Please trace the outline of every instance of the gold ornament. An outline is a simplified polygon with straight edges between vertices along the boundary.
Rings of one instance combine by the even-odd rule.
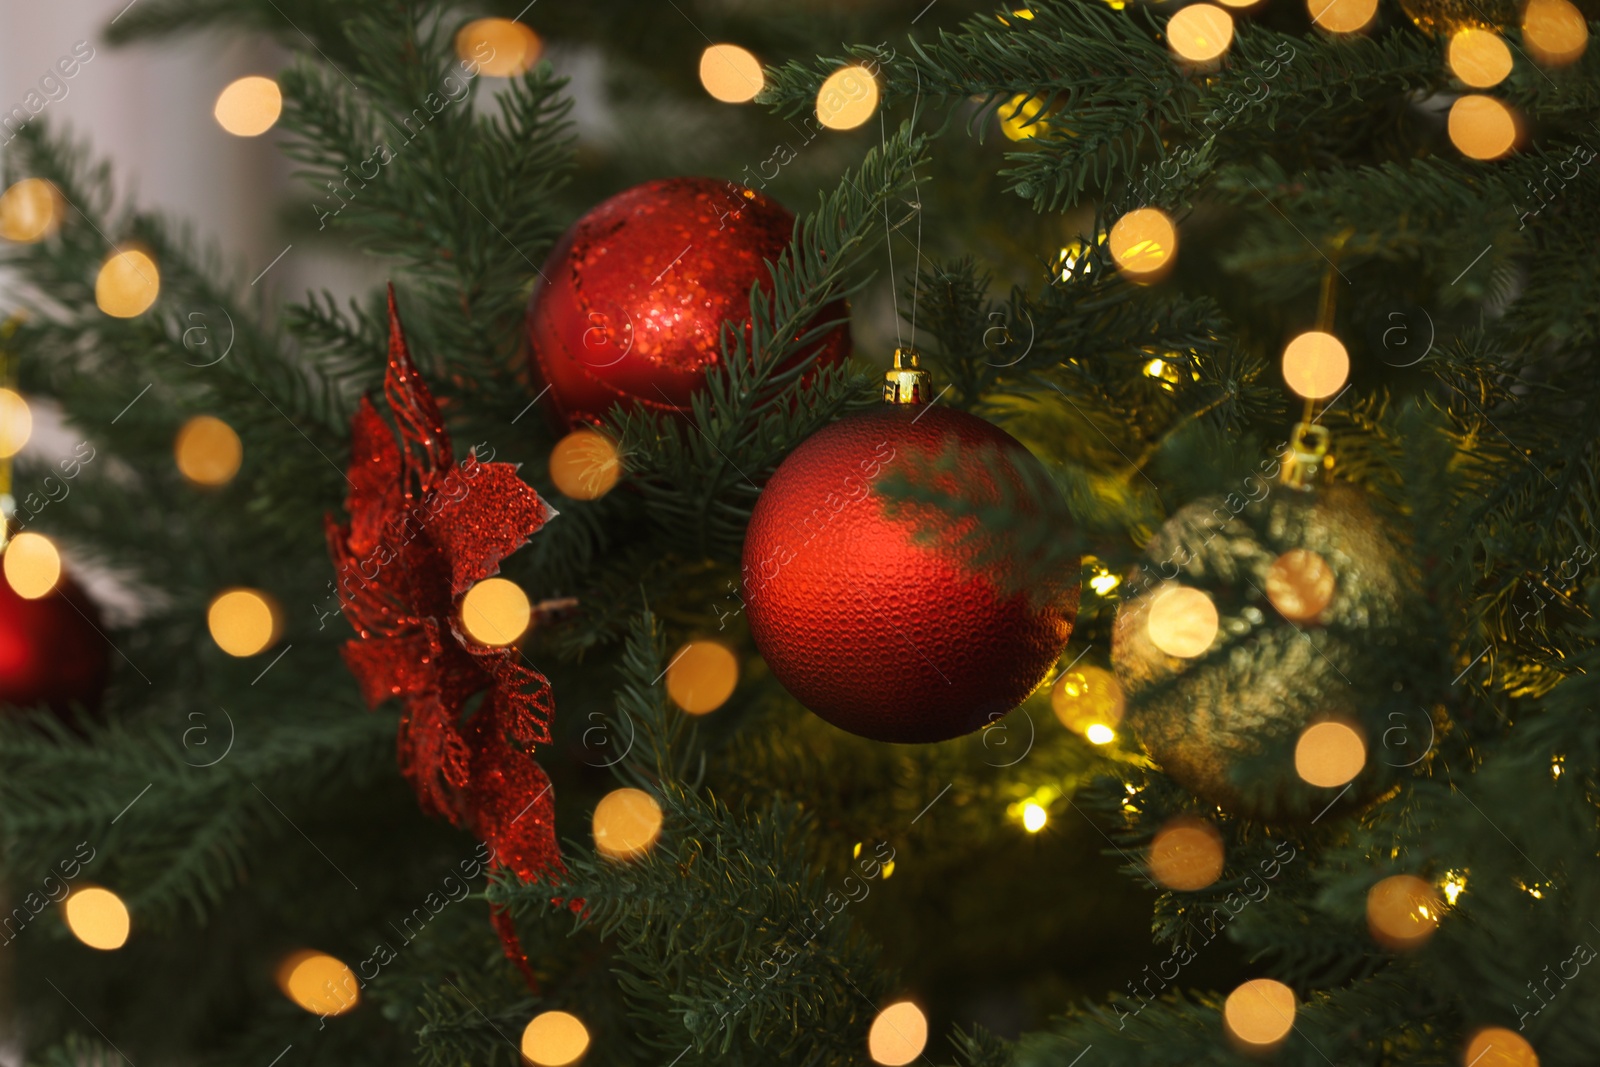
[[[1170,777],[1201,798],[1236,813],[1262,818],[1313,817],[1338,799],[1347,803],[1374,795],[1393,768],[1411,761],[1368,757],[1359,772],[1332,785],[1333,777],[1297,774],[1297,758],[1305,764],[1308,727],[1337,721],[1371,742],[1382,736],[1391,706],[1409,709],[1391,678],[1405,624],[1403,605],[1415,582],[1383,526],[1358,490],[1342,485],[1310,486],[1306,471],[1292,464],[1286,481],[1252,503],[1241,496],[1203,500],[1179,510],[1148,545],[1146,562],[1128,580],[1113,632],[1113,661],[1127,700],[1126,724]],[[1215,624],[1210,640],[1200,642],[1198,622],[1174,630],[1171,605],[1192,602]]]

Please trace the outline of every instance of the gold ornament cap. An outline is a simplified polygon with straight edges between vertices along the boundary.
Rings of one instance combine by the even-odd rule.
[[[894,355],[894,366],[885,373],[884,402],[896,405],[911,405],[928,403],[931,386],[931,374],[920,366],[920,355],[914,348],[896,348]]]
[[[1290,454],[1282,469],[1281,482],[1287,487],[1309,491],[1316,487],[1319,474],[1325,466],[1331,466],[1331,460],[1328,454],[1331,436],[1326,427],[1311,422],[1299,422],[1294,427],[1289,444]]]

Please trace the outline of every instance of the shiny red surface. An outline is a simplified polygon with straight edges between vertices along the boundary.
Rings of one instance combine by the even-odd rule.
[[[54,591],[34,601],[20,597],[0,577],[0,703],[30,708],[42,703],[63,711],[72,703],[97,706],[105,686],[108,672],[109,645],[96,628],[102,627],[97,609],[71,578],[63,577]]]

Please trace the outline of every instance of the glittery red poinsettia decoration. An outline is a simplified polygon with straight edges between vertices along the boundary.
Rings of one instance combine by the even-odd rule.
[[[533,758],[535,747],[549,743],[554,704],[550,684],[513,649],[475,643],[459,628],[459,600],[473,584],[489,576],[554,513],[507,463],[481,463],[474,453],[458,465],[437,406],[409,355],[390,287],[390,345],[384,392],[399,433],[392,431],[367,397],[353,419],[348,526],[326,519],[342,610],[359,634],[341,650],[370,707],[394,697],[401,703],[397,761],[425,810],[477,835],[491,849],[491,863],[527,880],[557,884],[564,871],[554,833],[551,783]],[[492,917],[508,954],[533,981],[508,915],[497,911]],[[465,703],[479,692],[485,694],[475,713],[463,722]]]

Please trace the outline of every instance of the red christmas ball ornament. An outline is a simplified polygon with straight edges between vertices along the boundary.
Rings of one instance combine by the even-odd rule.
[[[775,676],[802,704],[835,726],[873,740],[903,743],[938,742],[976,730],[1017,706],[1047,675],[1068,642],[1078,606],[1077,564],[1054,580],[1019,590],[992,569],[994,559],[1015,562],[1023,551],[1004,530],[986,535],[972,516],[958,517],[930,504],[902,503],[891,517],[875,483],[890,469],[917,478],[953,454],[954,466],[933,473],[941,489],[958,491],[964,500],[996,503],[1003,493],[1024,499],[1047,479],[1023,479],[1023,467],[1042,475],[1037,460],[1009,434],[974,415],[928,403],[927,377],[912,353],[897,352],[884,406],[843,419],[812,436],[786,457],[755,504],[743,552],[746,611],[754,641]]]
[[[96,707],[104,690],[108,672],[108,641],[101,635],[99,611],[76,583],[63,574],[51,591],[36,599],[23,598],[0,576],[0,704],[29,708],[45,703],[60,713],[72,704]]]
[[[620,193],[595,207],[566,233],[549,256],[528,314],[529,340],[537,374],[548,387],[556,408],[566,423],[595,422],[616,403],[637,401],[658,410],[687,413],[693,394],[704,384],[706,369],[721,363],[720,336],[724,320],[748,323],[751,285],[771,286],[765,261],[776,261],[787,248],[796,217],[776,201],[734,183],[701,177],[654,180]],[[825,335],[813,351],[821,364],[844,360],[850,349],[849,327],[843,322]],[[822,319],[844,317],[843,301],[825,308]]]

